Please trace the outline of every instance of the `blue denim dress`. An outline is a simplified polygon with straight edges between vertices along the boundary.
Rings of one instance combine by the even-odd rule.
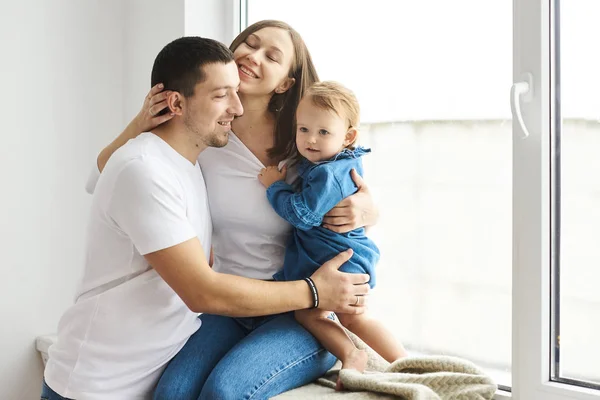
[[[346,149],[329,160],[315,164],[303,159],[298,165],[298,172],[301,183],[301,191],[295,191],[292,186],[282,181],[275,182],[267,190],[267,196],[275,211],[283,218],[293,225],[294,229],[286,249],[283,269],[274,275],[274,279],[287,281],[303,279],[310,276],[324,263],[343,251],[352,248],[354,252],[352,257],[339,270],[352,273],[366,273],[370,275],[370,287],[374,287],[376,282],[374,268],[380,257],[379,249],[365,234],[365,228],[359,228],[344,234],[337,233],[321,227],[324,215],[343,199],[355,193],[357,189],[349,172],[354,168],[362,177],[363,171],[361,157],[371,150],[359,146],[354,150]]]

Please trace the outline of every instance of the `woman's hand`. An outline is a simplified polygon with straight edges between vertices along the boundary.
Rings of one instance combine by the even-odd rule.
[[[142,108],[138,114],[134,119],[136,125],[139,133],[151,131],[152,129],[165,122],[173,118],[174,114],[169,112],[162,115],[157,115],[168,106],[166,99],[172,91],[162,91],[164,87],[162,83],[154,86],[145,98]]]
[[[375,225],[379,217],[379,213],[378,209],[374,203],[368,188],[361,176],[353,169],[351,172],[352,178],[358,189],[356,193],[344,199],[340,202],[324,216],[322,226],[337,233],[346,233],[358,228]]]
[[[260,170],[260,174],[259,172],[258,178],[265,188],[267,188],[277,181],[285,180],[287,173],[287,167],[283,166],[282,170],[280,172],[277,166],[269,166]]]
[[[338,270],[343,264],[351,258],[353,251],[349,249],[337,255],[332,259],[323,264],[311,277],[316,287],[319,298],[319,309],[348,314],[361,314],[365,312],[370,288],[368,284],[369,278],[368,274],[345,273]]]

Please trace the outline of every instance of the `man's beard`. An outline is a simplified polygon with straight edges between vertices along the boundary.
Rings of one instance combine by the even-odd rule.
[[[213,132],[210,136],[206,137],[205,142],[206,145],[210,147],[214,147],[219,148],[226,146],[228,142],[229,134],[228,132],[224,133],[226,134]]]
[[[188,130],[198,137],[206,146],[211,147],[220,148],[226,146],[228,142],[229,136],[229,132],[216,132],[214,131],[209,134],[202,135],[200,131],[193,123],[189,118],[184,118],[184,123]]]

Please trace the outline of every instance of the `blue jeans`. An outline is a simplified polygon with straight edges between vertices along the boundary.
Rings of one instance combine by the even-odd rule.
[[[318,341],[295,320],[293,312],[272,316],[245,318],[235,318],[206,314],[201,315],[202,326],[188,341],[179,353],[171,361],[164,372],[153,395],[155,400],[194,399],[217,399],[221,400],[266,399],[316,380],[334,365],[336,358],[325,350]]]
[[[55,392],[46,384],[45,379],[43,382],[41,397],[40,400],[71,400],[61,396]]]

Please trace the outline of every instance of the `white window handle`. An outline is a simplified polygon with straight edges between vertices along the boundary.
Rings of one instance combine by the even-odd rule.
[[[524,80],[513,84],[511,88],[511,109],[513,117],[517,119],[523,134],[521,138],[525,139],[530,135],[522,115],[520,101],[523,96],[523,101],[527,102],[531,101],[533,94],[533,81],[531,73],[527,73],[523,76]]]

